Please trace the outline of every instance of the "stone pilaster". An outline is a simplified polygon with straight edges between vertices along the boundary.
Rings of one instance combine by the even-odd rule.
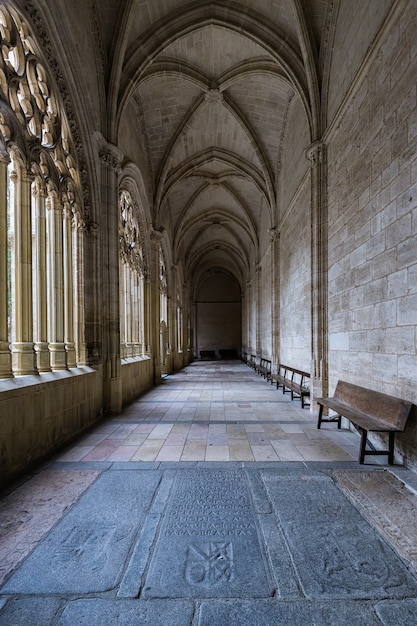
[[[31,207],[31,176],[23,164],[16,161],[14,170],[11,177],[14,188],[14,323],[14,336],[12,346],[12,362],[15,375],[25,375],[38,374],[33,339],[32,277],[32,230]]]
[[[157,383],[161,380],[163,355],[160,335],[161,331],[161,304],[160,300],[159,261],[159,251],[162,238],[162,234],[158,231],[152,231],[150,236],[151,244],[151,260],[150,264],[151,268],[150,297],[150,306],[149,310],[152,317],[150,321],[151,323],[151,341],[153,349],[154,365],[154,382]]]
[[[9,348],[8,327],[8,282],[7,278],[8,266],[7,203],[7,162],[0,158],[0,378],[10,378],[13,376],[11,366],[11,353]]]
[[[262,296],[261,273],[262,269],[261,265],[257,264],[255,270],[256,272],[255,277],[256,307],[256,360],[258,364],[262,356],[261,325],[261,318]]]
[[[278,230],[274,227],[269,230],[271,249],[271,330],[272,367],[275,374],[279,360],[280,348],[280,235]]]
[[[312,227],[311,231],[312,269],[311,283],[312,287],[312,360],[311,371],[313,408],[314,397],[319,397],[328,393],[328,308],[327,304],[328,282],[328,242],[327,178],[327,170],[326,147],[323,142],[317,141],[307,149],[306,154],[311,166],[311,209]]]
[[[102,322],[102,344],[104,372],[104,409],[110,412],[120,412],[122,405],[122,391],[121,368],[120,339],[119,282],[119,212],[117,208],[119,204],[118,178],[123,155],[117,147],[110,144],[100,137],[98,143],[98,149],[101,166],[101,208],[102,206],[100,229],[102,250],[102,282],[103,288],[101,296]]]

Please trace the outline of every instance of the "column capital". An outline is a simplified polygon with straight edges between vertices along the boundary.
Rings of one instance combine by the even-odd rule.
[[[270,239],[270,243],[275,243],[279,241],[280,237],[280,233],[277,227],[273,227],[268,230],[269,237]]]
[[[305,154],[306,158],[310,161],[311,167],[315,167],[323,162],[325,147],[326,147],[324,142],[319,139],[306,148]]]
[[[100,133],[96,133],[95,137],[97,145],[99,158],[104,164],[114,170],[117,174],[121,174],[121,164],[124,158],[124,155],[120,149],[116,146],[106,141],[104,137]]]
[[[158,244],[162,241],[163,235],[163,234],[161,231],[153,230],[150,233],[150,239],[152,243],[156,243]]]

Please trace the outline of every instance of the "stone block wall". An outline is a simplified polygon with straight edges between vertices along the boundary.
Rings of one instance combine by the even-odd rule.
[[[31,465],[57,450],[76,435],[98,420],[102,403],[101,374],[90,368],[84,367],[65,371],[59,371],[33,376],[26,376],[13,379],[0,381],[0,488],[8,483],[12,477],[31,467]]]
[[[122,403],[125,405],[132,401],[152,386],[153,382],[153,361],[148,355],[136,358],[128,359],[123,360],[121,368],[122,386]]]
[[[339,117],[335,122],[328,143],[329,179],[329,358],[330,392],[340,378],[417,402],[415,375],[417,368],[417,149],[417,92],[416,88],[417,54],[416,36],[417,18],[415,7],[410,2],[387,23],[383,38],[385,44],[378,49],[356,81]],[[417,464],[416,426],[413,420],[399,446],[408,462]]]
[[[309,372],[311,360],[311,225],[310,202],[310,181],[307,175],[294,201],[287,218],[281,226],[280,239],[280,306],[281,310],[280,321],[280,361],[284,363]]]

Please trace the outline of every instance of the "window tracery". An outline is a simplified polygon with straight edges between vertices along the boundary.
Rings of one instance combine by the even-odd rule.
[[[0,282],[0,311],[0,378],[73,367],[84,361],[83,328],[75,327],[76,309],[82,308],[83,293],[78,284],[79,268],[76,263],[82,256],[83,238],[80,234],[83,224],[79,169],[68,121],[35,39],[27,22],[14,8],[3,5],[0,9],[0,173],[3,182],[0,189],[0,262],[6,269],[8,280]]]
[[[131,194],[126,190],[121,190],[119,198],[119,244],[120,266],[120,314],[121,322],[120,326],[121,336],[121,356],[124,358],[140,356],[143,352],[144,340],[144,289],[145,267],[144,252],[142,243],[143,235],[137,217]]]

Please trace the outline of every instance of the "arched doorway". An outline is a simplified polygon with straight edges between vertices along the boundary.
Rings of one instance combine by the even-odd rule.
[[[242,340],[242,314],[241,291],[238,281],[228,273],[220,269],[208,272],[201,281],[196,294],[196,335],[195,356],[199,359],[201,351],[215,352],[216,357],[221,357],[224,350],[229,354],[240,355]]]

